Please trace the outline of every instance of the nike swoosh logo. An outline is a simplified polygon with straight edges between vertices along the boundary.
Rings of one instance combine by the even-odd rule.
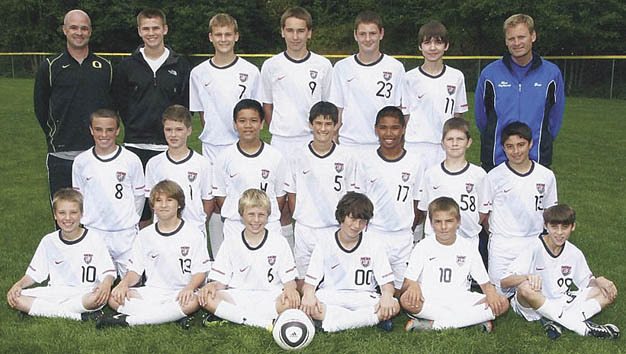
[[[377,179],[372,179],[371,178],[370,183],[372,183],[376,182]]]
[[[151,258],[154,259],[159,255],[151,255]]]
[[[204,86],[207,87],[211,84],[209,83],[205,83]]]
[[[233,178],[239,174],[237,173],[234,174],[230,175],[229,174],[230,178]]]
[[[65,64],[67,65],[63,65],[62,68],[64,69],[69,67],[71,65],[69,64]]]
[[[536,267],[537,272],[538,271],[541,271],[545,269],[542,267]]]
[[[240,273],[241,271],[242,273],[246,271],[249,267],[250,266],[246,266],[246,267],[240,269]]]
[[[304,169],[303,174],[307,174],[311,171],[309,170],[305,170]]]
[[[335,264],[335,265],[330,268],[333,269],[334,269],[338,267],[339,265],[340,264]]]
[[[350,82],[354,80],[356,78],[351,78],[346,81],[349,82]]]
[[[437,258],[438,257],[431,257],[430,256],[429,261],[431,261]]]
[[[506,193],[507,193],[513,189],[511,188],[507,189],[504,189],[503,192]]]
[[[285,75],[279,77],[278,76],[277,81],[279,81],[285,78],[287,76]]]
[[[434,191],[435,190],[441,187],[439,186],[433,186]]]
[[[93,177],[86,177],[86,181],[90,181]]]
[[[56,263],[57,265],[62,263],[65,261],[62,260],[60,261],[55,261],[55,265]]]
[[[423,95],[418,95],[418,99],[422,99],[420,98],[424,97],[425,94],[421,94]]]

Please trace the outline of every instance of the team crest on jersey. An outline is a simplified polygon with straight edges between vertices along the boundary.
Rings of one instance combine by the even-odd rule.
[[[571,272],[571,266],[561,266],[561,272],[563,276],[566,276],[570,274]]]
[[[266,169],[262,169],[261,171],[261,175],[263,179],[267,179],[269,177],[270,171]]]
[[[456,260],[457,265],[460,267],[462,267],[464,265],[466,258],[466,256],[463,256],[457,255]]]
[[[90,264],[93,258],[93,254],[84,254],[84,258],[83,258],[85,263],[88,264]]]
[[[310,75],[311,79],[316,79],[318,74],[319,73],[315,70],[310,70]]]
[[[344,169],[344,163],[340,163],[339,162],[335,163],[335,169],[337,173],[341,173]]]
[[[190,247],[188,246],[182,246],[180,247],[181,253],[182,256],[187,256],[189,253]]]
[[[543,194],[545,190],[545,184],[541,183],[537,183],[536,186],[536,190],[537,188],[538,193]]]
[[[466,191],[467,193],[471,193],[473,191],[474,185],[473,183],[466,183],[465,185]]]
[[[268,256],[267,259],[269,265],[272,266],[275,264],[276,260],[276,256],[274,255],[270,256]]]
[[[456,86],[452,85],[447,85],[447,91],[449,95],[453,95],[454,94],[456,90]]]
[[[392,72],[388,72],[387,71],[383,72],[383,78],[387,81],[389,81],[392,77]]]
[[[197,172],[188,171],[188,178],[189,182],[194,182],[197,177]]]
[[[410,177],[410,173],[406,172],[402,172],[402,181],[406,182],[408,181]]]
[[[123,182],[125,178],[126,174],[126,173],[121,171],[117,171],[116,173],[116,177],[119,182]]]
[[[239,80],[242,82],[246,82],[248,78],[248,74],[246,73],[239,73]]]
[[[369,267],[369,266],[371,262],[371,258],[369,257],[361,257],[360,259],[363,267]]]

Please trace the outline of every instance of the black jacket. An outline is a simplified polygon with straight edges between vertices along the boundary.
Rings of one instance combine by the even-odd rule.
[[[93,139],[89,131],[89,115],[100,108],[112,108],[112,101],[110,93],[113,73],[111,64],[108,60],[90,52],[80,65],[66,50],[56,56],[48,58],[41,63],[36,74],[34,89],[34,108],[37,119],[46,136],[48,152],[83,151],[93,146]]]
[[[140,46],[129,57],[124,59],[116,68],[113,83],[113,96],[125,128],[125,142],[130,143],[159,144],[166,144],[161,121],[164,110],[171,105],[178,104],[188,107],[189,90],[188,85],[190,70],[190,65],[186,59],[169,48],[170,54],[155,75],[139,50]]]

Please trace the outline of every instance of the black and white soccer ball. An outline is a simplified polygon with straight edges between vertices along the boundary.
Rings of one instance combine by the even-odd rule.
[[[289,350],[296,350],[301,349],[309,345],[313,338],[315,333],[315,328],[311,320],[303,311],[296,309],[288,309],[279,315],[274,324],[272,332],[274,340],[282,349]]]

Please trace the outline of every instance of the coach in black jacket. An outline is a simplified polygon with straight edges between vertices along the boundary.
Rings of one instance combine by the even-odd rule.
[[[66,37],[66,49],[56,56],[48,58],[41,63],[36,74],[34,89],[34,110],[39,123],[45,134],[48,149],[47,162],[50,197],[59,189],[72,186],[72,164],[75,157],[81,152],[91,147],[94,143],[89,130],[89,115],[100,108],[111,108],[112,104],[110,93],[112,78],[112,69],[109,61],[91,52],[88,45],[92,30],[89,16],[81,10],[72,10],[65,15],[63,23],[63,32]]]

